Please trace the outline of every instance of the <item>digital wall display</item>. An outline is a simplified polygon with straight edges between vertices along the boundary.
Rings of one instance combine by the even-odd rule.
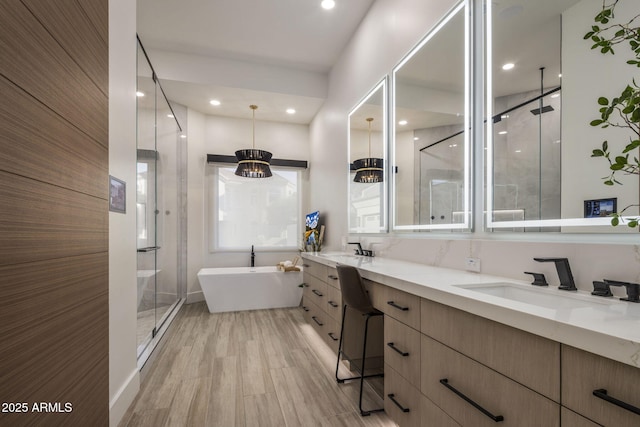
[[[617,212],[617,198],[609,198],[605,199],[584,200],[584,217],[589,218],[606,217],[612,214]]]

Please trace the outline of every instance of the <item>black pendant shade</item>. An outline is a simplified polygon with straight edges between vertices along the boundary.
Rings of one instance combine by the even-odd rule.
[[[255,105],[249,105],[250,109],[252,110],[253,126],[253,144],[251,149],[247,149],[237,150],[235,153],[238,163],[235,173],[238,176],[250,178],[267,178],[272,176],[272,173],[270,169],[270,164],[272,153],[255,148],[255,111],[258,107]]]
[[[364,158],[353,161],[353,164],[356,169],[356,174],[353,182],[366,183],[376,183],[383,182],[384,178],[383,167],[383,159],[379,158]]]
[[[238,162],[237,168],[234,175],[251,178],[264,178],[271,177],[272,173],[270,169],[270,164],[272,153],[263,150],[255,149],[243,149],[235,152]]]
[[[384,181],[384,175],[383,158],[376,158],[370,157],[356,160],[353,163],[356,170],[356,174],[354,178],[354,182],[363,183],[380,183]],[[371,122],[375,119],[371,118],[367,118],[369,130],[369,156],[371,156]]]

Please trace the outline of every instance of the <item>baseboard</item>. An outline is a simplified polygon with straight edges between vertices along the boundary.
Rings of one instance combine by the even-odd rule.
[[[204,295],[202,291],[200,289],[200,291],[188,293],[187,295],[186,302],[188,304],[190,304],[198,302],[205,301]]]
[[[110,403],[109,418],[109,423],[110,427],[117,427],[121,421],[129,407],[135,398],[140,389],[140,375],[137,367],[131,374],[127,380],[117,392]]]

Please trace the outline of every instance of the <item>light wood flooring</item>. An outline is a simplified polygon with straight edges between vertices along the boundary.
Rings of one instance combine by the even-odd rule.
[[[204,426],[245,427],[294,426],[396,426],[384,413],[375,413],[367,417],[360,417],[357,407],[359,382],[355,381],[337,385],[334,376],[336,356],[304,320],[300,308],[265,310],[210,314],[204,302],[183,306],[165,337],[165,343],[149,367],[137,396],[121,422],[120,427]],[[382,402],[371,389],[367,388],[364,405],[365,409],[382,406]]]

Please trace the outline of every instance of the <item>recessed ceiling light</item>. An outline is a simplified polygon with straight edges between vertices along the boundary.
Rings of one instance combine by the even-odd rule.
[[[210,102],[210,104],[214,106],[218,106],[222,104],[221,103],[219,100],[213,99]]]
[[[562,76],[561,72],[559,75],[558,73],[558,77],[561,78]]]
[[[402,126],[403,126],[407,124],[408,123],[407,120],[401,120],[397,123]]]
[[[502,69],[506,71],[509,70],[513,69],[515,65],[512,63],[505,63],[502,67]]]
[[[420,139],[419,137],[414,137],[413,140],[416,141]]]
[[[289,114],[295,114],[296,112],[296,110],[292,108],[289,108],[285,111]]]
[[[501,131],[500,130],[499,135],[504,135],[508,133],[507,131]]]
[[[170,118],[174,118],[174,115],[172,114],[167,114],[167,117]]]
[[[143,92],[139,91],[137,91],[136,94],[137,97],[142,97],[146,95]]]
[[[555,93],[551,95],[551,98],[557,98],[561,95],[559,93]]]
[[[187,136],[183,134],[179,136],[181,137],[179,138],[183,138],[183,139],[187,138]]]
[[[518,149],[514,151],[516,152],[514,153],[521,153],[522,150]]]
[[[322,0],[321,5],[321,7],[327,10],[333,9],[335,6],[335,1],[333,0]]]

